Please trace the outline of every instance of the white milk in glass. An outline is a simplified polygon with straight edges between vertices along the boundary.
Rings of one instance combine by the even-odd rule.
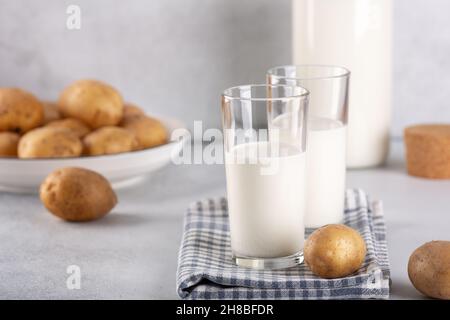
[[[307,146],[306,157],[306,206],[304,218],[305,227],[310,228],[316,228],[327,224],[342,223],[344,214],[346,163],[346,127],[341,121],[320,117],[310,116],[308,120]],[[276,117],[272,123],[272,128],[279,129],[280,141],[293,144],[298,140],[291,130],[287,130],[290,117],[289,114]],[[299,189],[299,194],[303,193],[303,189]]]
[[[302,251],[304,239],[304,229],[303,216],[305,208],[304,194],[305,182],[305,154],[294,146],[287,144],[281,145],[278,157],[267,157],[269,144],[265,142],[256,142],[237,145],[225,154],[226,160],[226,170],[228,203],[232,249],[236,256],[265,258],[286,257]]]
[[[342,223],[344,211],[346,163],[346,126],[339,121],[326,118],[314,117],[308,118],[307,151],[306,201],[305,220],[305,226],[309,228],[316,228],[327,224],[338,223]]]

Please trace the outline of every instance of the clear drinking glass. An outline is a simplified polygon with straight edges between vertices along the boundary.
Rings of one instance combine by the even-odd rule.
[[[316,228],[327,224],[342,223],[344,214],[346,163],[346,140],[348,109],[348,92],[350,73],[347,69],[337,66],[311,65],[302,65],[300,66],[283,66],[270,69],[267,74],[267,82],[271,85],[293,85],[305,87],[310,93],[310,100],[308,110],[308,136],[306,196],[305,227],[310,228]]]
[[[261,269],[279,269],[295,266],[303,261],[304,224],[303,217],[305,206],[304,197],[305,187],[306,115],[309,92],[303,88],[296,86],[274,85],[246,85],[227,89],[222,93],[222,117],[224,137],[224,147],[231,243],[234,262],[240,266]]]

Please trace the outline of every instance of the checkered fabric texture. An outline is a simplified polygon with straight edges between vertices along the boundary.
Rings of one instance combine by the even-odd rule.
[[[367,250],[366,260],[357,272],[344,278],[332,279],[322,279],[312,274],[306,265],[283,270],[254,270],[235,266],[232,262],[226,198],[209,199],[191,204],[185,217],[184,232],[179,257],[177,275],[177,292],[182,299],[371,299],[387,299],[389,295],[390,276],[385,227],[381,202],[370,202],[367,195],[360,189],[348,189],[346,195],[344,223],[360,232],[366,242]],[[306,230],[307,237],[313,230]]]

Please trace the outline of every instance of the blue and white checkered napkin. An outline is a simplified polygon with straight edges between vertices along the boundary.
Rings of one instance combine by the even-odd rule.
[[[389,295],[389,267],[386,238],[386,232],[381,202],[369,202],[367,195],[362,190],[351,189],[346,191],[345,224],[359,231],[366,241],[367,251],[366,260],[358,272],[345,278],[333,279],[322,279],[313,275],[306,265],[284,270],[261,271],[238,267],[232,264],[226,198],[219,198],[196,202],[189,207],[185,220],[184,233],[179,255],[179,262],[177,274],[177,290],[180,297],[186,299],[363,299],[370,298],[387,299]],[[313,230],[307,230],[306,235],[310,234]]]

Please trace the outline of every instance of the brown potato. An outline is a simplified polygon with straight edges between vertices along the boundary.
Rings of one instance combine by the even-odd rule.
[[[44,108],[42,103],[30,93],[17,88],[0,88],[0,131],[12,131],[21,134],[39,126],[43,123],[44,117]]]
[[[27,133],[20,139],[18,147],[18,154],[19,158],[47,158],[70,157],[76,157],[81,155],[82,149],[82,144],[79,138],[72,132],[68,129],[64,128],[42,127],[30,131]]]
[[[168,135],[165,128],[160,121],[152,117],[144,116],[145,117],[132,118],[124,119],[121,126],[135,135],[139,144],[139,149],[144,149],[153,147],[167,143],[168,139]]]
[[[360,234],[355,230],[345,225],[331,224],[320,228],[314,231],[308,238],[305,243],[304,250],[304,255],[305,261],[308,265],[313,273],[318,276],[324,278],[335,278],[344,277],[358,270],[365,259],[366,251],[366,246],[364,241]]]
[[[81,168],[73,168],[69,167],[56,170],[45,178],[40,187],[40,198],[45,207],[53,214],[65,220],[72,221],[87,221],[97,219],[102,217],[111,211],[117,203],[117,197],[108,181],[101,175],[93,171]]]
[[[67,118],[63,119],[57,120],[51,122],[47,124],[47,127],[64,128],[66,128],[72,131],[77,137],[81,138],[88,134],[91,130],[88,126],[81,121],[77,119],[73,118]]]
[[[125,103],[124,106],[124,110],[123,117],[124,119],[129,118],[145,116],[145,112],[142,109],[135,105],[130,103]]]
[[[60,112],[59,112],[57,104],[54,102],[50,102],[46,101],[48,102],[43,102],[44,112],[44,119],[43,123],[44,125],[61,118]]]
[[[408,274],[411,281],[415,288],[423,294],[432,298],[445,299],[450,300],[450,241],[432,241],[427,243],[426,243],[415,250],[409,258],[408,267]]]
[[[89,134],[85,137],[83,141],[85,148],[85,154],[90,155],[98,155],[113,154],[132,151],[138,147],[138,143],[136,138],[131,132],[119,127],[109,126],[107,127],[103,127]]]
[[[109,85],[96,80],[79,80],[65,88],[61,94],[58,102],[60,112],[66,117],[71,117],[79,119],[94,129],[104,126],[115,125],[121,121],[123,114],[123,101],[121,96],[118,91]]]
[[[17,157],[17,153],[18,145],[20,137],[19,134],[11,132],[0,132],[0,157]]]

